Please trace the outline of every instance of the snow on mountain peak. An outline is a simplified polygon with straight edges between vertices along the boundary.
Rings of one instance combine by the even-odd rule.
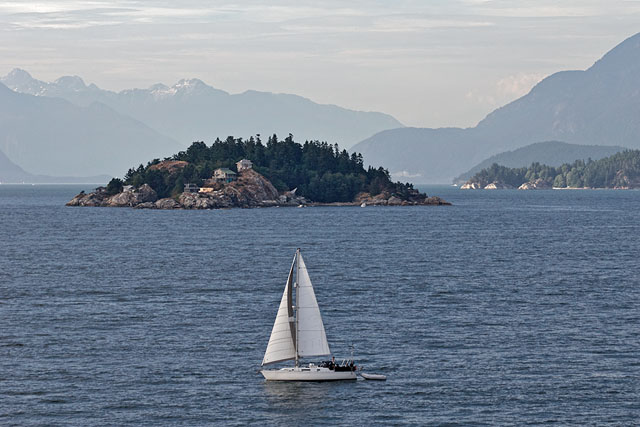
[[[179,94],[192,94],[201,90],[209,88],[204,82],[198,79],[180,79],[177,83],[170,87],[163,84],[157,84],[150,87],[149,92],[156,98],[161,98],[173,96]]]
[[[17,92],[27,93],[33,95],[41,95],[46,91],[48,84],[33,78],[27,71],[15,67],[11,72],[4,77],[0,78],[0,81],[8,87]]]
[[[208,87],[203,81],[193,78],[195,79],[182,79],[176,83],[173,87],[176,91],[181,92],[192,92],[198,90],[202,88],[206,88]]]
[[[171,96],[175,94],[175,90],[161,83],[159,83],[151,86],[148,90],[151,95],[156,99],[163,98]]]

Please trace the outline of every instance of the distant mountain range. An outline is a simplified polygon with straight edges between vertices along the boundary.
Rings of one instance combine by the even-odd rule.
[[[460,184],[466,182],[473,176],[480,171],[489,167],[495,163],[504,166],[511,168],[527,167],[536,162],[549,166],[558,166],[568,163],[572,163],[576,160],[597,160],[608,157],[627,148],[616,146],[600,146],[572,144],[556,141],[548,141],[531,144],[515,150],[501,153],[490,157],[454,179],[454,183]]]
[[[0,183],[4,184],[9,183],[83,183],[106,184],[112,177],[105,175],[82,177],[55,177],[43,175],[35,175],[27,172],[20,167],[9,160],[6,155],[0,151]]]
[[[131,167],[152,158],[167,156],[182,148],[176,141],[160,134],[137,120],[123,115],[100,103],[94,103],[87,107],[79,107],[63,99],[29,95],[15,92],[0,83],[0,150],[13,162],[30,172],[44,175],[61,176],[93,176],[100,174],[122,175]]]
[[[383,164],[398,178],[405,177],[417,183],[448,183],[455,177],[492,155],[536,142],[555,140],[572,143],[640,148],[640,32],[618,45],[586,71],[566,71],[553,74],[539,83],[525,96],[491,113],[474,128],[442,128],[438,129],[406,128],[383,131],[355,145],[352,150],[362,153],[366,162],[374,165]]]
[[[106,106],[119,114],[133,119],[179,143],[180,148],[185,148],[195,141],[211,142],[218,137],[223,139],[230,135],[243,138],[262,133],[263,138],[275,133],[283,137],[293,132],[297,140],[311,139],[337,143],[343,148],[349,148],[355,143],[384,129],[396,128],[404,126],[391,116],[383,113],[353,111],[333,105],[320,105],[300,96],[252,91],[234,95],[214,88],[197,79],[182,80],[170,87],[158,83],[147,89],[134,89],[115,92],[101,89],[94,84],[86,85],[79,76],[64,76],[53,82],[46,82],[35,79],[25,70],[15,69],[6,76],[0,79],[2,83],[16,92],[40,97],[61,98],[80,108],[97,108],[96,103]],[[17,162],[22,162],[7,152],[9,156]],[[158,156],[164,154],[158,149]],[[107,170],[113,172],[113,166]]]

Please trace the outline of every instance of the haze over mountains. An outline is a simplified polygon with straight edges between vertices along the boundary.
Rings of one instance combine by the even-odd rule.
[[[55,177],[43,175],[35,175],[27,172],[20,167],[9,160],[6,155],[0,151],[0,183],[81,183],[92,183],[101,184],[106,182],[112,177],[105,175],[78,177],[73,177],[57,176]]]
[[[53,82],[46,82],[35,79],[24,70],[15,69],[0,81],[16,92],[44,98],[61,98],[79,108],[75,113],[98,110],[111,111],[110,115],[118,114],[147,126],[149,130],[162,135],[156,147],[156,154],[147,157],[144,161],[166,154],[166,146],[172,139],[175,147],[171,152],[186,148],[191,142],[202,140],[210,142],[218,137],[223,138],[229,135],[245,137],[258,134],[266,136],[275,133],[284,137],[291,132],[298,140],[318,139],[340,144],[344,149],[383,129],[402,127],[401,123],[392,117],[383,113],[353,111],[332,105],[321,105],[299,96],[250,91],[235,95],[214,88],[197,79],[182,80],[170,87],[158,83],[148,89],[134,89],[115,92],[100,89],[94,84],[86,85],[80,77],[72,76],[62,77]],[[128,160],[128,166],[122,170],[122,162],[105,161],[106,169],[97,170],[120,175],[136,162],[144,160],[125,155],[123,160]],[[40,171],[41,164],[27,159],[27,155],[17,155],[15,148],[6,155],[26,168],[36,167]],[[152,142],[143,137],[136,145],[150,148],[154,146]],[[86,144],[66,134],[67,145]],[[50,135],[57,141],[64,136]],[[50,166],[45,173],[52,173]],[[83,133],[90,134],[86,128]]]
[[[317,139],[339,144],[346,149],[356,141],[367,138],[350,149],[363,154],[366,163],[387,168],[399,179],[416,183],[446,183],[493,155],[543,141],[562,141],[576,144],[640,148],[640,33],[618,45],[586,71],[566,71],[553,74],[539,83],[525,96],[491,113],[474,128],[405,128],[391,116],[379,113],[353,111],[331,105],[320,105],[299,96],[249,91],[235,95],[214,88],[197,79],[183,80],[170,87],[158,84],[146,89],[134,89],[115,92],[100,89],[95,85],[86,85],[80,77],[63,77],[51,83],[35,79],[25,71],[16,69],[0,80],[10,88],[0,84],[0,149],[12,161],[30,173],[63,176],[95,175],[105,173],[121,176],[130,167],[172,154],[187,147],[194,140],[211,141],[217,137],[279,134],[283,137],[291,131],[297,140]]]
[[[121,175],[136,162],[148,161],[153,158],[169,155],[180,149],[180,145],[172,139],[162,135],[137,120],[120,114],[103,104],[95,103],[87,107],[79,107],[63,99],[29,95],[15,92],[0,83],[0,150],[11,160],[29,173],[58,176],[93,176],[101,174]]]
[[[399,177],[404,176],[417,183],[445,183],[492,155],[537,142],[555,140],[579,144],[617,146],[640,148],[640,34],[636,34],[615,47],[586,71],[566,71],[553,74],[539,83],[525,96],[491,113],[474,128],[442,128],[438,129],[408,128],[383,131],[354,146],[351,150],[361,152],[368,164],[383,164]]]

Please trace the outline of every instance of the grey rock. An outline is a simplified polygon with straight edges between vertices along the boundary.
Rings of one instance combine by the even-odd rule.
[[[143,184],[141,187],[133,191],[124,191],[110,197],[106,200],[105,206],[114,207],[132,207],[142,203],[154,203],[157,199],[157,193],[147,184]]]
[[[524,183],[517,189],[521,190],[534,190],[551,189],[552,185],[548,182],[542,178],[538,178],[537,180],[529,182]]]
[[[481,183],[475,182],[467,182],[461,186],[460,189],[466,190],[467,189],[482,189],[484,188]]]
[[[158,200],[158,197],[156,192],[148,184],[144,184],[137,190],[139,201],[140,202],[154,202]]]
[[[403,202],[401,199],[395,196],[391,196],[387,201],[387,204],[397,206],[402,204]]]
[[[165,199],[160,199],[155,202],[155,208],[160,209],[175,209],[183,207],[175,200],[171,198],[163,198]]]
[[[106,202],[106,206],[113,207],[128,207],[135,206],[139,201],[136,193],[128,191],[129,192],[125,192],[119,193],[109,198]]]

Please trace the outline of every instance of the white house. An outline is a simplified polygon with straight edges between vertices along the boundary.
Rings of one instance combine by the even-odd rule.
[[[227,168],[219,168],[214,171],[213,178],[216,182],[224,182],[228,183],[236,180],[237,176],[237,174],[231,170]]]
[[[236,163],[238,173],[244,170],[252,169],[253,164],[252,163],[250,160],[246,159],[242,159]]]

